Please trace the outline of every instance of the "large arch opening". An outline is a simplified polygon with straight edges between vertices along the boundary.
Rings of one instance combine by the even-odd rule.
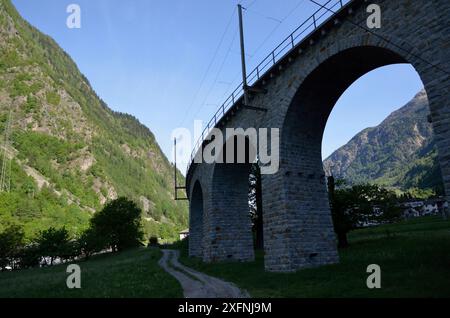
[[[190,224],[189,247],[189,256],[194,257],[203,257],[203,233],[204,211],[204,204],[203,193],[202,188],[199,181],[197,180],[194,185],[190,201],[190,216],[189,220]]]
[[[328,198],[327,181],[322,162],[322,143],[324,131],[329,117],[338,100],[349,87],[362,76],[381,67],[397,64],[410,64],[407,60],[398,54],[386,48],[371,46],[362,46],[347,49],[328,58],[307,76],[293,98],[286,115],[281,134],[281,151],[283,178],[285,198],[286,202],[290,202],[287,214],[291,228],[297,228],[298,239],[300,246],[290,257],[294,268],[301,266],[310,266],[335,262],[335,253],[336,243]]]
[[[364,75],[353,83],[338,100],[327,121],[322,143],[322,158],[324,162],[324,169],[327,176],[333,175],[336,179],[345,180],[348,186],[358,184],[371,183],[387,189],[394,190],[399,196],[404,195],[419,200],[444,196],[444,188],[437,153],[437,148],[429,119],[430,114],[428,97],[420,76],[411,64],[396,64],[378,68]],[[349,125],[340,126],[344,122]]]

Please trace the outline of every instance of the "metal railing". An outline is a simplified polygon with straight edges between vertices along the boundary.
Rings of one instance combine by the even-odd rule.
[[[298,45],[321,26],[325,22],[333,16],[333,12],[337,12],[353,0],[328,0],[325,4],[299,26],[287,37],[268,55],[247,75],[247,80],[248,86],[254,85],[259,79],[263,77],[281,60],[287,55],[297,48]],[[243,96],[244,92],[242,82],[239,85],[224,102],[214,114],[202,132],[201,136],[194,145],[187,168],[188,172],[197,152],[210,132],[224,116],[236,103]]]

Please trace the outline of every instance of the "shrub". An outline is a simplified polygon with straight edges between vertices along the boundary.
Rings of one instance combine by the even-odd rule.
[[[63,259],[67,252],[69,243],[69,236],[68,232],[64,227],[60,229],[56,229],[52,227],[41,232],[37,241],[39,247],[39,251],[43,257],[50,257],[50,265],[53,265],[54,260],[59,257]]]
[[[375,185],[367,184],[355,185],[346,188],[344,180],[339,180],[336,184],[333,177],[329,177],[328,181],[329,195],[334,229],[337,235],[339,247],[347,247],[349,244],[347,239],[347,235],[350,231],[371,223],[379,224],[392,222],[398,220],[401,215],[401,211],[398,206],[398,201],[394,192]]]
[[[154,236],[152,236],[151,238],[150,236],[149,242],[149,246],[156,246],[160,245],[158,243],[158,238]]]
[[[127,248],[139,246],[143,238],[143,232],[141,226],[141,211],[135,203],[123,197],[122,197],[109,203],[91,219],[91,226],[97,235],[99,235],[105,239],[106,245],[114,251],[123,250]]]
[[[105,239],[101,235],[97,233],[91,228],[90,228],[84,232],[78,240],[78,244],[80,251],[80,255],[83,255],[87,259],[93,254],[100,251],[105,248],[107,244]]]
[[[60,96],[57,92],[47,92],[46,95],[46,99],[48,103],[52,105],[57,106],[60,104],[61,97]]]
[[[24,232],[22,227],[17,225],[11,225],[4,230],[0,235],[0,270],[4,270],[8,266],[14,267],[14,261],[17,256],[19,249],[23,246],[24,242]]]
[[[18,256],[20,270],[21,269],[23,269],[35,267],[39,266],[42,258],[41,255],[39,247],[37,244],[33,244],[22,248],[19,252],[17,258]]]
[[[63,260],[74,260],[79,256],[81,255],[81,248],[78,241],[77,240],[73,240],[68,242],[63,246],[62,246],[59,257]]]
[[[28,95],[27,100],[24,104],[24,111],[27,113],[29,113],[36,109],[38,105],[38,101],[37,98],[32,95]]]

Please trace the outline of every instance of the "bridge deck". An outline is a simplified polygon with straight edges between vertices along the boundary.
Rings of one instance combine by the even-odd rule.
[[[352,5],[362,0],[328,0],[323,6],[316,11],[298,27],[287,37],[247,75],[247,82],[250,87],[257,87],[262,85],[266,79],[268,79],[274,71],[278,69],[292,56],[300,53],[305,44],[308,44],[317,33],[321,32],[325,26],[331,23]],[[228,117],[242,105],[243,101],[243,83],[241,83],[224,102],[214,114],[202,132],[201,136],[194,146],[190,158],[190,162],[187,168],[187,176],[197,153],[212,129],[216,127],[220,127]]]

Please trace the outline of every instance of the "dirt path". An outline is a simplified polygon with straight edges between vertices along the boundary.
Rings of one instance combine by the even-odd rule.
[[[175,250],[162,250],[163,256],[159,262],[159,265],[166,271],[177,279],[180,283],[183,289],[185,298],[248,298],[251,296],[245,291],[243,291],[233,284],[207,275],[199,272],[180,264],[178,260],[179,256],[179,251]]]

